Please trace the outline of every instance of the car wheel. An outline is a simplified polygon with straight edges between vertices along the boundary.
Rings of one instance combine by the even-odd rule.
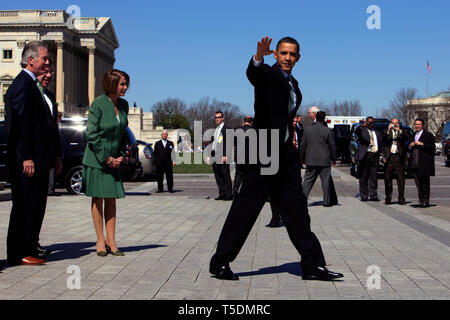
[[[82,178],[83,168],[82,166],[79,166],[72,168],[68,173],[65,180],[65,186],[67,190],[70,194],[76,195],[80,195],[83,194],[82,191]]]

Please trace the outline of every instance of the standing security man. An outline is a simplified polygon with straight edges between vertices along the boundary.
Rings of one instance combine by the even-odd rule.
[[[232,184],[230,172],[230,167],[227,161],[227,148],[231,147],[227,143],[226,130],[230,128],[224,124],[224,115],[222,111],[215,111],[215,121],[217,126],[215,132],[212,143],[213,145],[211,156],[214,157],[218,156],[219,158],[218,163],[217,161],[213,162],[212,166],[214,174],[219,190],[219,196],[214,200],[220,200],[229,201],[233,199],[232,192]]]
[[[373,117],[368,117],[364,123],[355,129],[355,133],[358,138],[358,155],[357,159],[359,162],[359,172],[360,176],[359,181],[359,188],[361,199],[361,201],[369,201],[369,196],[371,201],[380,201],[377,192],[378,185],[377,176],[377,171],[379,164],[379,160],[382,149],[382,139],[381,134],[377,132],[374,128],[375,121]]]
[[[332,198],[331,177],[331,165],[336,166],[336,148],[334,136],[332,130],[325,126],[324,123],[326,116],[324,111],[317,112],[316,121],[312,126],[306,128],[301,143],[301,147],[300,156],[302,164],[306,164],[306,168],[303,186],[303,191],[307,199],[311,189],[319,175],[321,179],[323,192],[323,207],[330,207],[337,204],[337,199]]]
[[[434,135],[424,129],[424,120],[419,118],[414,121],[415,135],[414,140],[410,143],[409,147],[411,150],[411,166],[414,176],[419,198],[419,207],[425,208],[430,206],[430,176],[435,176],[435,163],[434,159],[435,141]]]
[[[400,205],[405,205],[405,198],[404,194],[405,186],[405,173],[406,151],[406,144],[410,138],[410,137],[407,131],[400,128],[399,120],[394,118],[388,128],[383,134],[384,147],[383,158],[385,165],[385,191],[386,197],[385,202],[386,206],[391,204],[393,187],[392,181],[394,172],[397,177],[398,193],[398,200]]]
[[[157,193],[163,192],[163,185],[164,173],[166,176],[167,186],[169,193],[174,193],[173,186],[173,167],[175,164],[172,160],[171,155],[174,148],[173,142],[168,140],[168,131],[164,129],[161,135],[162,140],[157,141],[155,144],[154,154],[157,176],[158,189]]]

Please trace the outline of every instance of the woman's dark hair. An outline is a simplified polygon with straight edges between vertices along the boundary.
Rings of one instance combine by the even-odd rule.
[[[104,74],[102,82],[102,86],[104,91],[106,95],[111,94],[115,94],[121,77],[125,77],[127,84],[128,87],[130,83],[130,79],[129,76],[126,72],[114,69],[112,69],[110,70]]]

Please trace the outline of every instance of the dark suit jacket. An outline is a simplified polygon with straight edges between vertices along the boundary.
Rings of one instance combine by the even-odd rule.
[[[400,156],[402,162],[404,162],[407,149],[406,143],[411,139],[407,131],[403,129],[400,134],[396,137],[395,141],[397,141],[397,152]],[[391,153],[391,148],[394,141],[391,131],[388,135],[388,130],[383,131],[383,142],[384,146],[383,151],[383,157],[388,160]]]
[[[53,106],[52,109],[52,114],[50,114],[50,115],[52,119],[52,134],[55,135],[58,142],[56,153],[57,157],[62,157],[61,144],[59,143],[60,139],[58,121],[58,110],[55,95],[50,91],[44,89],[44,92],[51,101]]]
[[[54,166],[56,157],[61,156],[59,136],[56,121],[51,115],[50,110],[36,84],[30,76],[23,70],[15,79],[8,90],[5,99],[5,103],[8,150],[8,163],[11,169],[22,171],[23,161],[28,160],[33,160],[36,173],[44,173]]]
[[[165,148],[163,144],[161,139],[155,143],[154,153],[155,163],[158,166],[168,165],[172,166],[172,160],[171,155],[173,148],[174,150],[174,145],[172,141],[167,140],[166,146]]]
[[[410,168],[417,170],[420,177],[435,176],[435,164],[434,157],[435,143],[435,139],[433,135],[429,132],[424,130],[418,141],[423,142],[424,146],[414,146],[411,150],[411,155]],[[414,136],[411,138],[414,139]]]
[[[279,65],[275,63],[272,67],[266,64],[255,68],[252,56],[247,71],[247,76],[249,80],[254,87],[255,100],[254,105],[255,112],[253,126],[256,129],[268,129],[268,145],[270,151],[270,130],[274,129],[279,130],[279,139],[280,151],[287,145],[293,146],[292,142],[293,138],[293,120],[302,100],[302,95],[296,79],[292,77],[292,80],[297,99],[296,104],[293,110],[288,110],[291,88],[289,83],[289,79],[285,77]],[[287,127],[289,130],[289,139],[285,142]]]
[[[330,167],[332,162],[336,162],[336,147],[334,135],[331,129],[320,123],[315,123],[315,124],[305,129],[301,142],[300,151],[300,158],[302,163],[305,162],[307,166],[311,166]]]
[[[362,160],[368,151],[368,150],[370,143],[370,136],[369,131],[367,127],[358,126],[355,130],[355,134],[357,135],[358,139],[358,154],[357,161]],[[377,138],[378,150],[379,153],[383,152],[382,136],[378,132],[377,130],[374,130],[376,134]]]

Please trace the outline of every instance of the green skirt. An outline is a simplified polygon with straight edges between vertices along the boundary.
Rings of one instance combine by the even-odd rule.
[[[120,170],[116,169],[100,169],[87,166],[84,166],[83,173],[83,179],[85,184],[86,196],[110,199],[112,198],[119,199],[125,197],[124,190],[120,174]]]

